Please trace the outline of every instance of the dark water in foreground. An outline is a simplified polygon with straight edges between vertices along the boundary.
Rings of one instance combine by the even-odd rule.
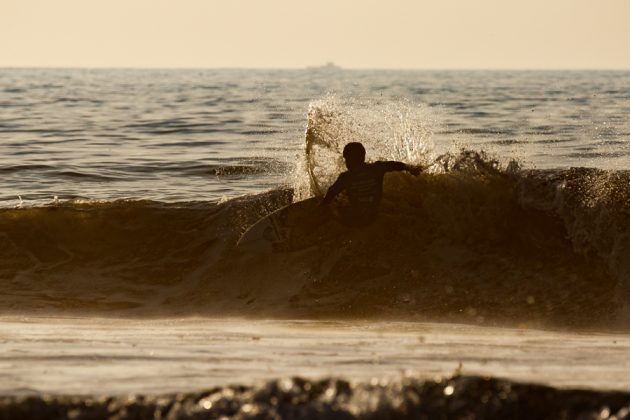
[[[127,398],[102,397],[98,398],[56,397],[38,397],[0,398],[0,413],[7,418],[50,418],[62,416],[81,418],[106,418],[113,416],[136,419],[149,418],[193,418],[198,419],[229,418],[243,419],[266,418],[311,419],[325,418],[336,419],[379,419],[383,418],[402,419],[506,419],[579,419],[598,419],[603,418],[626,419],[630,416],[629,393],[600,393],[592,391],[560,390],[539,385],[527,385],[489,378],[456,376],[436,381],[421,382],[411,379],[393,382],[357,384],[353,385],[343,380],[333,379],[310,381],[298,377],[280,381],[273,381],[257,387],[233,387],[217,388],[197,393]]]

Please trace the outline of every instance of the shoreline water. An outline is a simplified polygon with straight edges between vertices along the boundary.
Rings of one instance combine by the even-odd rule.
[[[3,317],[0,321],[3,372],[10,365],[12,374],[5,376],[0,394],[0,419],[77,418],[216,418],[224,415],[233,418],[383,418],[513,418],[518,419],[597,418],[627,418],[630,412],[630,373],[623,367],[630,348],[630,335],[601,334],[483,327],[458,324],[343,322],[212,319],[117,320],[102,318]]]
[[[538,383],[561,388],[575,388],[630,392],[630,374],[625,363],[630,347],[630,335],[589,331],[578,332],[536,329],[525,325],[518,327],[495,327],[449,323],[369,321],[365,320],[282,320],[209,318],[120,319],[91,317],[7,317],[0,319],[0,343],[3,370],[6,374],[0,388],[0,395],[40,394],[91,395],[161,394],[235,385],[253,386],[270,380],[300,376],[314,380],[330,377],[339,377],[352,382],[368,382],[374,380],[398,380],[408,377],[425,380],[457,374],[508,378],[516,382]]]

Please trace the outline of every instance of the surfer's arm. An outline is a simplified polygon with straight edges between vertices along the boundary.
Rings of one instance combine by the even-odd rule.
[[[328,190],[321,204],[322,206],[326,206],[330,204],[334,199],[338,195],[345,189],[345,179],[342,173],[335,182]]]
[[[414,166],[408,165],[402,162],[394,161],[381,161],[379,162],[384,172],[407,171],[414,175],[418,175],[422,170],[422,168],[418,166]]]

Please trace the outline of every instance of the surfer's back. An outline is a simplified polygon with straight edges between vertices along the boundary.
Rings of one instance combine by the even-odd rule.
[[[346,192],[351,205],[356,206],[378,206],[382,198],[383,184],[383,179],[386,172],[404,170],[406,165],[404,163],[391,161],[378,161],[373,163],[365,164],[360,167],[342,173],[339,177],[339,181]]]
[[[345,192],[348,199],[347,205],[340,207],[338,212],[342,222],[347,225],[358,226],[369,224],[375,219],[383,195],[383,180],[386,172],[406,170],[407,165],[401,162],[389,161],[377,161],[377,162],[353,166],[347,171],[340,174],[337,180],[329,189],[323,202],[326,206],[340,193]]]

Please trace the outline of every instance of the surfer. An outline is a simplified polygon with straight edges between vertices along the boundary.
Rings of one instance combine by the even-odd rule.
[[[360,142],[350,142],[343,148],[343,156],[348,170],[340,174],[337,180],[328,190],[321,204],[326,208],[329,208],[334,199],[345,190],[348,200],[348,204],[335,209],[338,217],[342,223],[348,226],[356,227],[368,225],[375,219],[382,196],[384,175],[388,172],[399,171],[407,171],[416,176],[421,172],[421,168],[408,165],[402,162],[394,161],[379,161],[371,163],[365,163],[366,150]]]

